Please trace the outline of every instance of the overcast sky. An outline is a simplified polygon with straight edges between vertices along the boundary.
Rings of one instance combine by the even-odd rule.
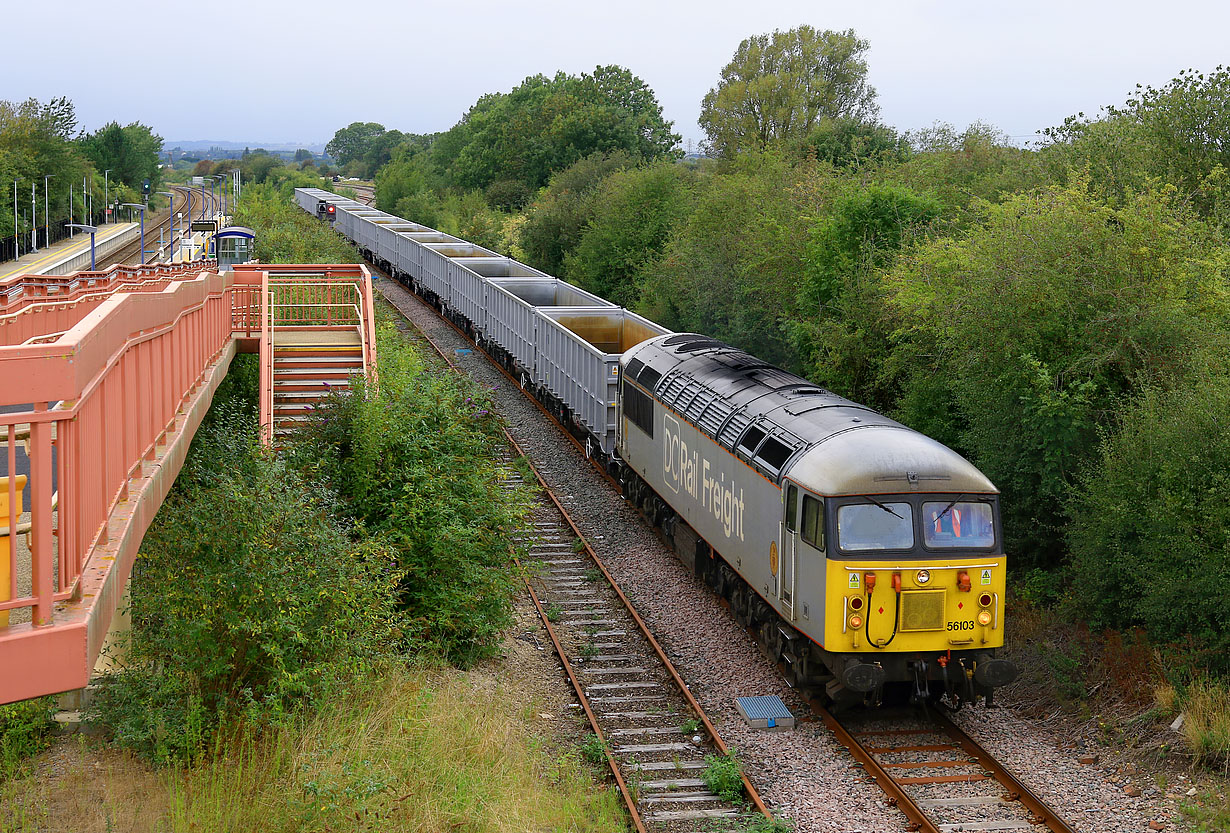
[[[252,143],[323,142],[352,121],[373,121],[411,133],[446,130],[485,92],[508,91],[529,74],[588,71],[600,64],[625,65],[651,86],[684,140],[703,138],[696,123],[701,101],[743,37],[807,23],[819,29],[853,29],[870,43],[870,80],[879,92],[882,121],[903,130],[943,121],[962,127],[975,120],[989,121],[1022,143],[1070,114],[1122,102],[1138,82],[1160,86],[1188,66],[1207,71],[1230,61],[1230,3],[1195,0],[1095,2],[1064,0],[949,2],[741,0],[677,3],[672,0],[548,1],[424,0],[217,0],[187,4],[133,0],[110,4],[81,0],[8,0],[0,28],[7,67],[0,77],[0,99],[71,97],[86,131],[111,120],[143,122],[169,140],[214,139]]]

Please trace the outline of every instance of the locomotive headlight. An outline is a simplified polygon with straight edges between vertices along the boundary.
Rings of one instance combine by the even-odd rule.
[[[992,615],[990,611],[986,610],[981,610],[977,616],[977,620],[980,625],[986,626],[990,624],[992,620]]]
[[[923,569],[918,571],[916,574],[916,582],[920,585],[926,585],[930,580],[931,576],[928,570]]]
[[[862,624],[862,619],[860,615],[854,614],[849,617],[849,624],[852,629],[856,630],[860,628]]]

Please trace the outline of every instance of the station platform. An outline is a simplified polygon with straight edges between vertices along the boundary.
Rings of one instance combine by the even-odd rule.
[[[57,270],[66,266],[69,261],[85,255],[83,266],[74,264],[68,271],[89,269],[90,236],[84,232],[61,241],[48,248],[29,253],[16,260],[0,263],[0,281],[15,275],[26,274],[63,274]],[[99,227],[95,236],[96,268],[104,269],[111,264],[104,259],[104,252],[110,253],[120,245],[129,241],[134,233],[139,233],[139,223],[114,223]]]

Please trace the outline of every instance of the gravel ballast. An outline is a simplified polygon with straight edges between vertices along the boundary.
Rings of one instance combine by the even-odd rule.
[[[794,821],[800,833],[819,831],[842,833],[906,830],[906,821],[810,711],[715,597],[672,553],[610,483],[595,470],[553,424],[484,355],[394,280],[380,279],[375,287],[421,331],[447,352],[458,367],[492,391],[492,398],[512,433],[641,614],[729,745],[737,749],[749,778],[775,812]],[[1010,709],[963,709],[956,721],[1078,831],[1093,833],[1183,829],[1175,803],[1150,779],[1118,775],[1110,764],[1081,765],[1079,759],[1091,754]],[[749,729],[735,709],[736,696],[778,695],[801,721],[795,731],[767,732]],[[1126,786],[1141,789],[1140,797],[1129,797]]]

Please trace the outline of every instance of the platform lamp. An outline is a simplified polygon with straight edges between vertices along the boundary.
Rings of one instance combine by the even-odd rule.
[[[49,207],[48,184],[49,178],[55,178],[55,174],[44,175],[45,208],[44,217],[44,245],[50,247],[49,230]]]
[[[145,265],[145,258],[146,252],[144,244],[144,226],[145,204],[125,203],[120,206],[140,209],[140,237],[141,259],[141,265]]]
[[[86,224],[70,223],[69,226],[86,233],[90,233],[90,249],[91,261],[90,272],[95,271],[95,235],[97,231],[97,226]]]
[[[157,194],[169,196],[169,207],[172,235],[171,239],[172,255],[171,259],[174,263],[174,257],[176,236],[175,214],[173,201],[174,199],[174,193],[169,191],[161,191]]]

